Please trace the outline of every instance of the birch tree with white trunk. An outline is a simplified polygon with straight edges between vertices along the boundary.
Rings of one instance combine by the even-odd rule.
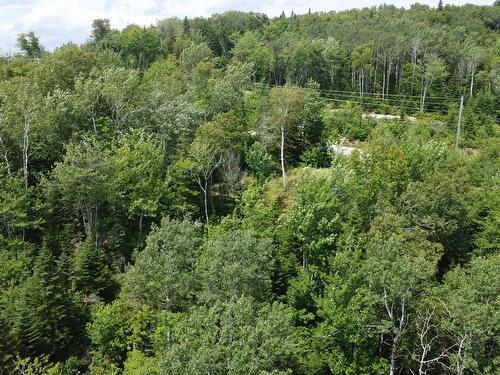
[[[434,83],[439,80],[444,79],[447,75],[445,62],[440,58],[433,54],[428,54],[424,59],[421,66],[421,75],[422,87],[420,105],[420,111],[423,112],[425,108],[425,104],[428,92],[432,85]]]
[[[287,183],[286,165],[287,153],[292,152],[295,146],[291,138],[299,138],[298,130],[302,120],[301,115],[305,102],[304,100],[306,95],[305,90],[298,87],[286,85],[288,86],[276,87],[272,89],[269,95],[269,110],[263,122],[260,134],[263,139],[263,144],[278,145],[282,180],[283,186],[286,187]],[[287,147],[291,149],[288,152]]]
[[[483,47],[477,46],[473,46],[468,50],[467,57],[467,70],[470,77],[469,94],[471,98],[474,92],[475,76],[480,66],[486,58],[486,52]]]

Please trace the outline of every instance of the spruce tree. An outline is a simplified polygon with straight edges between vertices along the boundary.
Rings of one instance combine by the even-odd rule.
[[[18,350],[23,357],[30,357],[47,354],[56,359],[63,359],[71,350],[73,339],[76,333],[70,327],[78,326],[74,321],[78,314],[68,288],[54,255],[44,246],[36,260],[33,273],[26,283],[18,292],[15,304],[15,314],[13,321],[12,333],[17,340]]]
[[[107,265],[106,257],[103,250],[90,241],[86,241],[85,243],[78,245],[75,251],[73,265],[73,276],[72,283],[75,290],[81,293],[86,297],[91,295],[106,299],[111,298],[112,290],[111,273]]]
[[[186,35],[190,35],[190,25],[189,21],[187,17],[186,16],[183,20],[183,33]]]

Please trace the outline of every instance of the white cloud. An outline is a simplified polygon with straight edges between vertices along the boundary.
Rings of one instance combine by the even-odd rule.
[[[109,18],[113,27],[120,28],[132,23],[144,25],[149,25],[163,18],[175,16],[182,18],[187,17],[206,16],[228,10],[237,10],[261,12],[273,16],[278,16],[284,10],[288,15],[292,10],[298,14],[307,12],[310,7],[314,11],[342,10],[348,8],[372,6],[385,2],[381,0],[352,0],[348,2],[337,0],[332,1],[320,0],[259,0],[251,2],[243,0],[174,0],[69,0],[0,0],[0,53],[6,53],[10,49],[15,49],[16,35],[22,32],[33,31],[39,36],[43,45],[51,49],[63,43],[72,41],[78,43],[85,41],[89,37],[92,19],[101,18]],[[465,3],[490,4],[494,0],[453,0],[455,4]],[[392,0],[398,6],[409,6],[415,0]],[[437,5],[438,0],[426,0],[421,2]]]

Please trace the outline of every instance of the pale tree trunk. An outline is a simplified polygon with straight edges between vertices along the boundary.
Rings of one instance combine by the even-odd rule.
[[[84,227],[85,234],[88,240],[92,238],[93,226],[93,218],[92,209],[87,205],[85,205],[85,207],[81,209],[82,215],[82,219]]]
[[[422,112],[424,111],[426,95],[428,85],[426,81],[424,87],[424,89],[422,94],[422,98],[421,102],[420,111]]]
[[[390,362],[390,366],[389,375],[393,375],[395,374],[396,366],[396,361],[397,349],[399,338],[397,335],[393,340],[392,346],[391,349]]]
[[[363,68],[362,73],[362,97],[364,97],[364,94],[367,90],[367,86],[365,72]]]
[[[413,95],[414,85],[415,76],[417,61],[418,51],[419,47],[419,43],[418,41],[414,41],[412,45],[411,51],[412,75],[411,81],[410,94]]]
[[[97,135],[96,119],[96,115],[94,109],[92,109],[91,113],[91,117],[93,126],[94,134]]]
[[[418,315],[415,321],[416,332],[418,339],[418,348],[413,351],[412,355],[412,359],[418,363],[418,375],[427,375],[427,372],[432,370],[431,365],[438,363],[441,363],[441,360],[448,357],[449,348],[445,348],[432,358],[428,358],[428,356],[432,351],[433,347],[439,340],[438,334],[435,330],[436,327],[432,324],[432,318],[434,313],[434,309],[430,311],[426,309],[423,315]]]
[[[7,147],[1,136],[0,137],[0,146],[2,147],[4,162],[5,160],[7,174],[10,178],[12,176],[11,172],[11,168],[10,163],[8,157],[8,152]]]
[[[459,345],[458,351],[457,355],[456,366],[457,375],[462,375],[464,374],[465,364],[466,351],[465,350],[465,342],[467,338],[467,336],[466,335],[461,338],[461,339],[458,345]]]
[[[98,213],[98,206],[96,203],[94,211],[95,213],[93,224],[94,222],[94,227],[95,245],[97,248],[98,244],[98,233],[97,229]]]
[[[463,83],[464,75],[466,75],[466,64],[462,57],[457,64],[458,76],[459,74],[460,84],[462,85]]]
[[[415,72],[416,68],[416,64],[413,65],[412,74],[411,85],[410,90],[410,94],[413,95],[414,88]]]
[[[389,94],[390,82],[390,77],[392,65],[392,61],[390,60],[389,60],[387,76],[386,89],[386,96],[387,98]]]
[[[358,85],[360,99],[362,96],[362,83],[361,70],[358,70]]]
[[[213,201],[212,186],[213,188],[213,174],[210,174],[209,179],[207,183],[208,188],[207,191],[208,200],[210,209],[210,213],[214,214],[215,213],[215,209]]]
[[[391,336],[392,340],[391,345],[390,362],[389,375],[395,375],[397,365],[396,361],[399,342],[405,330],[406,326],[407,317],[406,304],[405,297],[402,297],[400,304],[400,316],[396,317],[394,314],[394,303],[389,303],[385,289],[384,291],[384,303],[386,310],[387,314],[392,325],[391,330]]]
[[[287,178],[285,169],[284,154],[285,134],[284,127],[282,124],[281,129],[281,134],[280,151],[281,167],[282,171],[282,175],[283,187],[286,188]]]
[[[397,64],[398,74],[398,92],[400,95],[401,91],[401,85],[403,73],[403,70],[401,66],[401,62],[402,61],[398,60],[398,66]]]
[[[209,229],[209,222],[208,203],[208,183],[207,178],[204,178],[204,182],[203,183],[200,177],[198,177],[197,180],[198,184],[204,195],[204,210],[205,218],[207,226],[207,232]]]
[[[204,210],[205,218],[207,226],[207,231],[209,231],[209,212],[208,208],[209,202],[209,197],[210,187],[209,182],[211,178],[212,174],[220,165],[222,161],[222,156],[217,156],[215,153],[210,155],[211,160],[206,167],[202,170],[195,171],[191,169],[190,173],[195,177],[198,184],[203,194],[204,200]],[[202,158],[196,156],[196,154],[192,154],[191,157],[195,160],[198,165],[203,165]]]
[[[471,71],[471,75],[470,92],[470,97],[472,97],[473,93],[474,80],[475,72],[475,67],[473,67]]]
[[[382,92],[382,100],[384,100],[385,93],[386,79],[386,59],[384,59],[383,74]]]
[[[23,134],[23,169],[24,181],[25,189],[27,192],[28,188],[28,174],[29,152],[29,146],[30,126],[29,121],[25,119],[25,122]]]
[[[364,76],[364,69],[361,68],[360,71],[359,88],[360,86],[360,97],[363,98],[364,90],[364,85],[365,81]]]

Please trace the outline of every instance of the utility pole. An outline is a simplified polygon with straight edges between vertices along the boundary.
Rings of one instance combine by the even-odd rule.
[[[462,120],[463,104],[463,99],[464,99],[463,95],[461,96],[460,105],[459,116],[457,129],[456,140],[456,149],[460,148],[459,147],[460,140],[461,124]]]

